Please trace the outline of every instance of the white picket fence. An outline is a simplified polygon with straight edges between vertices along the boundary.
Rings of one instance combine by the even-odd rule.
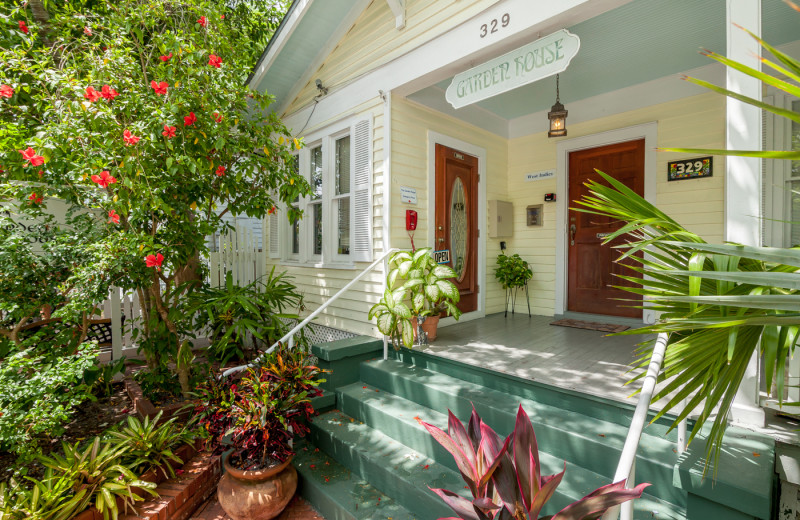
[[[237,224],[234,229],[214,238],[216,243],[213,251],[208,254],[207,263],[209,271],[209,284],[213,286],[224,286],[227,272],[232,272],[233,281],[240,286],[251,283],[265,274],[268,252],[259,247],[259,242],[252,229]],[[108,298],[101,305],[102,317],[112,319],[112,351],[101,353],[101,360],[106,361],[119,359],[123,356],[130,358],[136,357],[136,347],[132,335],[133,331],[142,327],[142,314],[137,292],[128,293],[119,288],[113,287]],[[266,236],[266,220],[262,224],[262,236]],[[199,338],[208,331],[202,331],[197,334]],[[124,326],[121,320],[125,315]]]
[[[266,274],[268,252],[259,246],[258,240],[251,228],[236,224],[233,230],[217,237],[218,245],[215,250],[208,254],[209,282],[211,286],[224,286],[227,272],[232,272],[233,281],[241,286],[251,283]],[[266,236],[266,220],[262,220],[262,236]]]

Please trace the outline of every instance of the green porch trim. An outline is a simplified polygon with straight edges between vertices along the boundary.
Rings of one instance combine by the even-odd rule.
[[[706,451],[706,438],[696,438],[689,447],[680,457],[674,472],[674,485],[688,492],[687,517],[692,518],[771,519],[775,490],[775,440],[767,436],[730,426],[725,435],[724,445],[719,457],[716,475],[703,475],[704,465],[703,458]]]
[[[318,367],[329,372],[323,375],[326,380],[319,387],[330,394],[338,388],[358,381],[360,377],[360,364],[364,361],[374,358],[382,354],[383,344],[382,340],[364,336],[360,336],[313,345],[311,349],[312,354],[319,358]],[[329,409],[323,406],[322,410]]]

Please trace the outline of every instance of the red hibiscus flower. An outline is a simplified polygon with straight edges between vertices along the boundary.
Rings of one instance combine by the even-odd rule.
[[[120,220],[120,217],[113,209],[108,212],[109,219],[109,223],[119,224]]]
[[[97,91],[94,87],[88,86],[85,91],[84,97],[91,102],[94,102],[101,98],[101,93]]]
[[[44,158],[36,153],[30,146],[25,150],[18,150],[22,155],[24,160],[33,166],[38,166],[44,163]]]
[[[214,67],[219,68],[221,67],[222,61],[220,57],[210,53],[208,65]]]
[[[163,62],[166,62],[170,60],[172,58],[173,54],[171,51],[168,55],[163,55],[158,58]]]
[[[270,206],[272,207],[268,210],[268,214],[272,215],[273,214],[276,212],[276,207],[274,206]]]
[[[89,35],[87,36],[92,36],[92,31],[90,27],[86,26],[83,30],[84,34]]]
[[[219,123],[223,120],[223,116],[217,112],[214,112],[213,115],[214,120],[218,123]]]
[[[167,82],[161,82],[151,81],[151,85],[156,95],[163,95],[167,94],[168,84]]]
[[[207,23],[207,19],[205,16],[201,16],[197,21],[197,23],[201,25],[202,27],[206,27],[208,22]]]
[[[133,135],[127,128],[123,133],[123,139],[126,146],[135,145],[140,139],[140,137]]]
[[[195,112],[190,112],[190,115],[184,117],[184,125],[186,126],[190,126],[194,124],[197,120],[197,118],[194,113]]]
[[[25,22],[26,21],[21,20],[17,23],[19,24],[19,28],[23,33],[28,34],[29,32],[29,30]]]
[[[110,175],[109,171],[102,171],[100,175],[92,175],[91,180],[96,183],[103,188],[107,188],[109,185],[117,182],[116,178]]]
[[[160,271],[160,268],[164,259],[163,255],[160,252],[156,255],[148,255],[145,257],[146,267],[155,267],[157,271]]]
[[[219,166],[216,171],[216,175],[220,177],[225,175],[226,168],[223,166]]]
[[[108,85],[104,85],[101,89],[101,96],[108,100],[112,100],[120,94]]]
[[[14,93],[14,89],[9,85],[5,85],[0,86],[0,97],[11,98]]]
[[[39,196],[34,192],[33,191],[29,197],[28,197],[30,201],[29,204],[40,204],[43,200],[41,196]]]
[[[176,133],[176,127],[165,124],[163,128],[162,135],[168,138],[172,138],[175,137]]]
[[[225,19],[225,15],[224,14],[220,16],[220,19],[223,20]]]

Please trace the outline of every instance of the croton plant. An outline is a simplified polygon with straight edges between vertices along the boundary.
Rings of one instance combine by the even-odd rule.
[[[514,430],[504,441],[493,429],[483,422],[474,409],[466,428],[449,410],[448,433],[423,421],[419,421],[445,449],[452,454],[464,480],[473,497],[472,501],[446,489],[432,489],[456,513],[457,517],[439,520],[453,520],[457,518],[464,520],[590,520],[599,518],[608,508],[639,497],[649,484],[644,483],[627,490],[624,480],[599,488],[581,499],[569,505],[554,515],[540,516],[542,509],[555,492],[567,469],[555,475],[542,475],[537,442],[529,417],[520,405]]]
[[[316,387],[325,380],[318,377],[323,371],[309,362],[309,356],[301,349],[293,350],[283,347],[261,358],[259,365],[227,378],[213,378],[199,389],[203,403],[195,408],[195,416],[208,433],[210,446],[217,454],[233,447],[229,462],[235,467],[245,470],[260,470],[285,461],[294,454],[290,445],[293,436],[305,436],[309,430],[307,423],[315,412],[309,400],[323,393]]]

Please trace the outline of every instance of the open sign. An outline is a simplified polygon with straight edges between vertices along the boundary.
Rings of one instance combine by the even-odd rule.
[[[435,251],[433,254],[434,261],[438,264],[445,264],[450,262],[450,250],[441,250],[439,251]]]

